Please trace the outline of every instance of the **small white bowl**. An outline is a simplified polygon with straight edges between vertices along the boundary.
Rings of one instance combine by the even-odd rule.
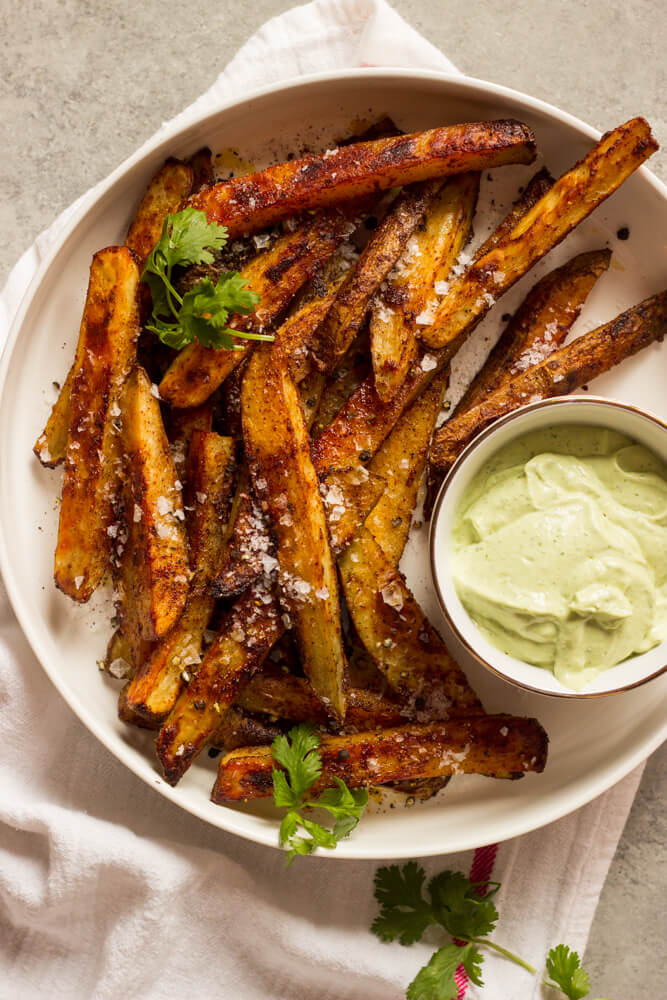
[[[529,404],[498,420],[474,439],[456,461],[442,485],[434,506],[430,532],[430,559],[436,593],[451,633],[453,652],[461,645],[465,653],[500,677],[522,688],[539,693],[568,698],[594,698],[635,688],[667,671],[667,640],[645,653],[634,656],[602,672],[580,692],[572,690],[560,682],[550,670],[526,663],[500,651],[486,639],[461,603],[449,571],[453,553],[452,526],[464,493],[479,470],[498,450],[525,433],[564,424],[578,424],[608,428],[625,434],[652,451],[667,463],[667,425],[655,416],[629,405],[599,397],[568,396]]]

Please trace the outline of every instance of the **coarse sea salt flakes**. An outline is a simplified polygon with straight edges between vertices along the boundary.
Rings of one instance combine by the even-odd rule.
[[[141,521],[142,517],[142,511],[139,505],[135,503],[133,513],[133,522],[137,523]]]
[[[425,354],[421,362],[421,367],[424,372],[427,372],[433,370],[437,367],[437,360],[435,356],[430,354]]]
[[[110,675],[117,679],[123,679],[129,676],[132,671],[131,665],[124,659],[119,657],[111,661],[108,668]]]
[[[397,582],[393,581],[386,585],[380,592],[384,603],[398,611],[403,608],[403,595],[400,586]]]
[[[328,587],[324,586],[320,588],[315,592],[317,598],[321,600],[326,600],[329,596],[329,592]]]
[[[157,497],[157,507],[159,515],[164,515],[168,513],[172,510],[172,506],[170,501],[164,496]]]
[[[74,581],[76,590],[79,590],[84,580],[84,575],[80,575],[75,577]]]
[[[434,290],[437,295],[443,296],[447,294],[450,285],[448,281],[436,281],[434,284]]]

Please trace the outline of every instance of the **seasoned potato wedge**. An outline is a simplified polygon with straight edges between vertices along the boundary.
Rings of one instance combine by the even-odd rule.
[[[384,784],[397,781],[434,778],[455,774],[472,773],[496,777],[543,771],[546,760],[548,738],[537,720],[506,715],[494,715],[459,719],[422,725],[410,725],[340,736],[323,736],[319,750],[323,765],[321,775],[308,792],[313,798],[326,788],[335,786],[337,777],[351,787]],[[213,801],[221,804],[269,796],[273,790],[272,770],[275,765],[269,746],[234,749],[221,759],[212,797]]]
[[[217,730],[210,740],[211,746],[227,752],[240,747],[251,746],[268,746],[284,731],[281,726],[265,717],[256,716],[236,707],[232,707],[224,715]]]
[[[382,400],[390,398],[404,379],[417,354],[416,330],[418,317],[426,308],[436,282],[445,278],[451,263],[451,243],[458,243],[458,233],[469,223],[467,216],[479,186],[479,173],[458,175],[438,186],[425,210],[423,224],[418,227],[408,241],[407,247],[372,304],[370,323],[372,363],[377,393]]]
[[[333,374],[327,377],[323,389],[312,427],[312,437],[317,438],[333,420],[349,397],[353,394],[368,376],[370,372],[370,364],[368,354],[368,338],[362,334],[351,346],[342,362]]]
[[[213,413],[214,407],[210,399],[199,406],[190,408],[169,410],[165,417],[166,429],[178,479],[184,486],[187,482],[187,467],[191,440],[195,431],[211,431],[213,423]],[[186,525],[188,520],[186,511]]]
[[[335,470],[321,478],[320,492],[322,496],[332,551],[337,555],[344,551],[352,541],[369,514],[375,507],[384,493],[387,484],[384,478],[369,471],[363,466],[359,464],[350,468]]]
[[[255,675],[238,696],[237,705],[246,711],[262,713],[292,722],[310,722],[323,726],[330,725],[331,721],[307,679],[277,670],[267,670],[266,665],[262,672]],[[410,708],[376,691],[351,687],[348,691],[348,705],[345,723],[345,731],[363,730],[401,725],[411,718]]]
[[[125,460],[125,475],[130,488],[131,506],[126,507],[128,542],[123,549],[121,560],[132,568],[123,577],[131,580],[130,592],[121,596],[122,605],[132,604],[139,618],[141,638],[151,640],[165,636],[179,619],[186,601],[190,578],[181,491],[177,486],[176,474],[161,416],[160,406],[151,389],[151,383],[143,369],[135,367],[126,381],[121,400],[122,444]]]
[[[476,405],[511,377],[539,362],[561,346],[579,315],[589,293],[600,276],[608,269],[612,251],[606,249],[579,254],[564,265],[550,272],[534,286],[508,324],[479,373],[457,406],[457,413],[463,412]]]
[[[456,415],[435,434],[429,459],[433,466],[442,471],[448,470],[468,443],[482,430],[498,418],[529,402],[562,395],[566,395],[657,340],[662,340],[667,332],[667,290],[649,298],[555,352],[551,356],[505,383],[475,406],[460,415]]]
[[[241,689],[259,667],[272,647],[285,631],[279,608],[270,591],[259,582],[246,591],[233,607],[213,643],[205,653],[196,675],[184,677],[186,684],[158,736],[157,751],[167,782],[175,785],[217,729],[224,714],[236,700]]]
[[[230,598],[239,595],[261,575],[267,558],[274,562],[274,544],[268,533],[265,519],[261,508],[253,496],[246,468],[242,482],[242,490],[238,499],[238,508],[229,540],[223,551],[214,584],[214,591],[217,597]]]
[[[236,473],[236,442],[211,432],[194,431],[188,458],[187,499],[192,508],[189,537],[192,581],[183,613],[172,629],[157,645],[122,695],[123,710],[133,712],[156,724],[164,719],[175,703],[182,685],[182,672],[200,661],[204,633],[208,626],[215,602],[209,594],[209,585],[216,569],[225,537]]]
[[[247,286],[259,294],[261,299],[258,309],[249,316],[234,317],[229,326],[258,333],[269,331],[299,289],[328,257],[349,231],[349,218],[342,212],[333,210],[305,219],[295,231],[286,233],[270,248],[250,261],[241,272]],[[160,396],[175,407],[189,407],[201,404],[216,390],[252,349],[253,341],[240,339],[237,350],[205,348],[198,342],[189,345],[177,355],[160,383]]]
[[[438,634],[425,617],[401,575],[384,553],[366,527],[362,527],[354,541],[338,561],[342,585],[349,613],[361,641],[393,690],[406,699],[410,705],[418,698],[427,710],[459,715],[482,712],[481,706],[460,668],[456,665]]]
[[[535,142],[532,130],[513,119],[448,126],[414,134],[353,144],[319,155],[307,156],[217,185],[191,198],[189,204],[206,212],[208,219],[226,225],[231,235],[257,231],[291,215],[363,197],[378,191],[452,174],[485,169],[510,163],[531,163],[535,157]]]
[[[139,205],[127,235],[126,244],[136,255],[139,262],[143,265],[158,241],[162,232],[164,220],[167,215],[176,212],[181,204],[192,192],[195,173],[193,166],[173,158],[169,158],[152,179]]]
[[[360,460],[368,461],[378,449],[406,408],[433,380],[438,371],[446,367],[453,353],[446,349],[436,355],[422,351],[412,366],[407,376],[390,399],[383,400],[379,397],[372,374],[355,390],[326,429],[316,439],[313,446],[313,457],[318,470],[345,467]],[[446,274],[455,263],[469,236],[477,197],[476,186],[464,185],[455,190],[456,204],[451,205],[453,215],[460,223],[448,245],[447,254],[441,258],[441,273]]]
[[[134,256],[127,247],[110,247],[94,255],[72,374],[66,459],[55,561],[55,583],[62,591],[76,601],[86,602],[100,582],[107,568],[111,546],[110,529],[119,480],[116,459],[117,432],[114,423],[123,382],[135,358],[138,332],[137,295],[139,272]]]
[[[484,317],[497,299],[609,196],[658,148],[645,119],[635,118],[603,136],[587,156],[559,178],[551,188],[518,222],[503,242],[472,263],[461,276],[451,283],[449,291],[440,304],[432,324],[420,331],[421,339],[432,348],[440,348],[455,341],[466,330],[470,330]]]
[[[191,192],[193,194],[197,193],[214,183],[213,155],[211,151],[208,147],[202,147],[193,154],[188,160],[188,165],[193,169],[193,178]]]
[[[242,409],[244,440],[254,492],[266,512],[276,544],[280,598],[294,622],[305,671],[318,695],[336,718],[343,719],[345,714],[345,660],[342,641],[337,577],[317,475],[310,456],[310,444],[297,389],[278,352],[268,345],[262,345],[252,356],[247,367],[242,390]]]
[[[392,565],[397,568],[406,543],[431,439],[442,404],[448,379],[446,372],[440,372],[431,384],[404,413],[369,465],[369,471],[381,477],[387,486],[366,520],[365,525]]]
[[[311,353],[319,369],[330,374],[337,368],[359,331],[373,297],[387,275],[404,251],[407,243],[436,197],[441,187],[442,181],[426,181],[403,189],[368,242],[355,266],[349,270],[328,312],[313,336]]]
[[[58,397],[53,407],[44,429],[37,440],[33,448],[34,453],[44,467],[53,468],[63,462],[66,456],[70,409],[70,398],[75,372],[74,365],[69,371],[65,381],[59,391]]]
[[[328,468],[348,465],[360,452],[369,458],[376,452],[407,406],[431,383],[437,372],[445,370],[454,354],[461,344],[462,338],[439,351],[433,352],[421,350],[403,382],[390,399],[382,400],[377,393],[373,377],[366,379],[350,397],[327,429],[314,444],[313,454],[317,468]],[[485,242],[484,247],[489,248],[500,244],[522,216],[534,206],[551,185],[548,174],[541,170],[532,180],[510,211]],[[462,199],[462,204],[467,207],[462,224],[448,258],[449,267],[454,265],[469,235],[476,199],[469,194]],[[441,277],[447,274],[447,261],[443,261]]]

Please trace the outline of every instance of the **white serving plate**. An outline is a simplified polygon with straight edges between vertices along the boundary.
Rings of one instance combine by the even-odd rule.
[[[204,754],[175,790],[165,783],[157,770],[150,734],[124,726],[116,719],[116,685],[95,667],[109,636],[110,594],[97,594],[88,606],[77,607],[55,590],[51,579],[61,473],[42,469],[30,451],[53,402],[52,380],[63,381],[73,355],[92,253],[105,245],[122,242],[137,202],[154,171],[168,155],[184,156],[206,143],[215,151],[235,146],[258,167],[305,144],[324,149],[355,120],[389,113],[407,130],[481,119],[516,116],[535,128],[540,154],[536,166],[499,169],[482,190],[477,236],[482,237],[538,166],[545,162],[556,176],[586,153],[599,133],[553,107],[502,87],[430,72],[370,69],[314,76],[263,90],[195,121],[185,129],[164,129],[144,153],[130,158],[81,206],[32,283],[13,325],[0,370],[0,565],[17,617],[44,669],[73,710],[110,751],[153,788],[207,822],[260,843],[277,846],[275,814],[267,803],[231,809],[209,802],[215,764]],[[467,661],[463,664],[489,710],[537,716],[551,735],[551,751],[545,774],[512,782],[460,776],[432,802],[404,809],[373,804],[352,836],[326,857],[379,859],[447,853],[509,838],[543,826],[594,798],[625,775],[661,743],[667,734],[667,675],[622,695],[577,704],[517,690]],[[589,329],[664,286],[667,189],[644,168],[503,299],[455,369],[452,392],[498,331],[500,313],[512,310],[535,279],[574,253],[611,243],[614,262],[591,296],[574,333]],[[595,393],[630,402],[667,418],[664,382],[667,354],[656,345],[594,383]],[[414,532],[401,568],[433,623],[445,629],[430,580],[426,530]],[[620,243],[614,235],[621,225],[630,226],[630,241]]]

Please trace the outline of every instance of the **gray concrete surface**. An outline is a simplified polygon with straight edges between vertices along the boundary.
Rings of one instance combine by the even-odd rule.
[[[166,4],[153,0],[132,5],[116,0],[25,0],[21,5],[2,0],[0,7],[0,44],[3,68],[0,83],[0,231],[0,284],[17,256],[62,209],[126,157],[163,122],[196,98],[212,81],[231,55],[263,21],[292,5],[284,0],[255,0],[251,5],[227,0]],[[650,120],[659,139],[667,146],[667,70],[664,58],[667,11],[662,0],[517,0],[501,3],[484,0],[395,0],[396,8],[467,73],[526,91],[560,106],[603,129],[641,112]],[[664,994],[665,890],[667,823],[664,796],[667,756],[664,748],[651,759],[601,897],[586,958],[593,985],[592,996],[661,998]],[[667,178],[667,153],[653,158],[652,168]]]

